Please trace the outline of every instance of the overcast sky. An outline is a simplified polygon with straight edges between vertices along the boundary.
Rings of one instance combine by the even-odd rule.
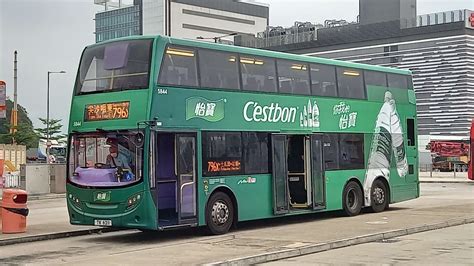
[[[93,4],[94,0],[0,0],[0,80],[5,80],[7,84],[7,95],[13,97],[13,51],[18,49],[18,102],[26,107],[35,125],[39,126],[37,117],[46,117],[46,101],[47,71],[55,71],[66,70],[66,74],[51,75],[50,86],[51,99],[50,112],[50,117],[63,120],[66,127],[67,123],[73,85],[80,55],[84,46],[95,42],[94,33],[94,14],[100,8]],[[270,4],[270,25],[292,26],[295,21],[319,23],[323,23],[325,19],[344,19],[348,21],[355,21],[358,13],[358,0],[259,0],[258,2]],[[474,0],[418,0],[417,14],[422,14],[459,9],[469,9],[474,10]]]

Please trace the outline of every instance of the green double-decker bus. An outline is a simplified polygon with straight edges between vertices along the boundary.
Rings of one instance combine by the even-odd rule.
[[[157,36],[135,36],[87,46],[82,55],[73,94],[69,128],[67,202],[71,224],[159,230],[183,227],[207,226],[213,234],[223,234],[239,221],[338,210],[350,216],[359,214],[362,208],[370,208],[376,212],[384,211],[390,204],[419,197],[415,96],[409,71],[284,53]]]

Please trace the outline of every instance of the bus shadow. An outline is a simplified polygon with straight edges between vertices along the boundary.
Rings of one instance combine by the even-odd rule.
[[[177,229],[172,230],[158,231],[148,230],[150,231],[128,230],[120,231],[111,235],[103,234],[97,237],[84,239],[83,241],[97,243],[98,241],[107,243],[124,244],[131,244],[135,243],[144,244],[166,244],[170,242],[181,241],[178,243],[170,243],[170,245],[182,244],[181,240],[185,240],[186,243],[204,241],[209,238],[224,237],[228,237],[235,233],[268,228],[273,227],[288,226],[288,225],[312,222],[323,221],[336,218],[344,218],[345,216],[340,210],[320,213],[311,213],[299,215],[280,217],[275,217],[264,219],[249,221],[239,222],[236,228],[232,228],[230,232],[221,236],[217,236],[211,235],[205,227]],[[386,212],[388,213],[402,210],[411,209],[406,207],[391,207]],[[364,215],[374,213],[368,208],[364,208],[360,215]]]

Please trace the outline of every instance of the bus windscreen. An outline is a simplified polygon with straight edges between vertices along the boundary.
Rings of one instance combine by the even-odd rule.
[[[133,40],[129,41],[120,41],[89,47],[85,49],[80,63],[78,80],[76,86],[76,94],[80,94],[107,91],[137,89],[147,88],[149,83],[149,77],[151,54],[152,40]]]
[[[69,174],[69,180],[77,185],[97,187],[115,187],[137,182],[141,178],[142,172],[143,151],[141,143],[142,138],[138,135],[133,133],[128,134],[111,133],[91,134],[74,134],[70,143]]]

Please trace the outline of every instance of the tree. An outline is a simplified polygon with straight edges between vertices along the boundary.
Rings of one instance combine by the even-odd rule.
[[[11,144],[12,144],[14,139],[16,144],[23,145],[24,145],[28,148],[34,148],[38,147],[38,143],[39,139],[38,135],[35,132],[32,126],[31,126],[26,123],[19,123],[17,127],[16,128],[16,132],[12,134],[9,132],[6,134],[0,134],[0,143]],[[10,124],[7,124],[9,129],[10,128]]]
[[[34,131],[32,123],[28,116],[28,113],[24,107],[18,104],[18,121],[17,130],[15,134],[10,134],[11,124],[8,122],[11,116],[11,112],[13,108],[13,102],[7,98],[6,105],[7,108],[6,113],[6,119],[0,119],[0,143],[5,144],[12,144],[14,139],[17,144],[24,145],[28,148],[35,148],[38,146],[38,142],[39,138]]]
[[[60,143],[64,142],[65,138],[67,138],[67,134],[59,134],[62,132],[61,129],[64,126],[60,123],[62,119],[49,119],[49,140],[55,140],[59,142]],[[36,128],[35,130],[39,138],[43,140],[47,140],[48,138],[47,134],[48,128],[47,129],[48,122],[47,124],[47,119],[43,118],[39,118],[39,120],[43,123],[44,127],[42,128]]]

